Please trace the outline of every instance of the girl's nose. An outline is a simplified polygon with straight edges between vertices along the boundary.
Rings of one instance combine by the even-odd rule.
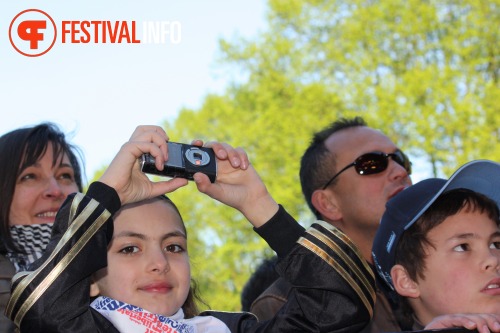
[[[149,270],[153,272],[162,273],[169,271],[170,267],[169,265],[168,258],[165,252],[159,249],[154,251],[154,253],[151,253],[150,264]]]

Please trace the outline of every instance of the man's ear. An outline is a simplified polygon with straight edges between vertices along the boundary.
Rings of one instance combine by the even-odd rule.
[[[325,220],[336,221],[340,220],[342,218],[342,214],[339,208],[338,201],[337,203],[336,197],[331,191],[318,189],[313,192],[311,199],[312,204],[319,213],[323,216]]]
[[[92,277],[91,281],[90,290],[90,297],[96,297],[100,295],[100,290],[98,285],[95,281],[93,277]]]
[[[397,264],[392,267],[391,272],[391,277],[395,288],[398,294],[405,297],[416,298],[420,296],[420,292],[419,288],[418,283],[411,278],[406,268],[399,264]]]

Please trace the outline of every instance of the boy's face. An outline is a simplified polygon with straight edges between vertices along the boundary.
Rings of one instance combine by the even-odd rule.
[[[475,211],[467,211],[462,209],[458,214],[446,218],[443,222],[428,233],[428,238],[435,248],[427,245],[426,252],[424,279],[417,282],[420,295],[417,299],[409,299],[421,322],[425,324],[437,315],[457,313],[491,313],[500,314],[500,231],[496,224],[485,214]]]
[[[185,231],[179,216],[173,207],[165,201],[160,199],[155,199],[138,205],[128,206],[120,211],[115,218],[113,238],[108,248],[108,267],[97,272],[94,276],[96,283],[92,289],[91,295],[98,293],[142,308],[156,314],[171,316],[181,308],[187,297],[190,286],[190,266],[187,251],[187,241]]]

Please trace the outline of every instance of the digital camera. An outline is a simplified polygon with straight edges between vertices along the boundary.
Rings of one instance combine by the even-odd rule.
[[[186,144],[173,142],[168,141],[168,160],[165,162],[163,171],[158,170],[155,165],[155,158],[149,154],[143,154],[140,159],[141,171],[145,173],[163,176],[185,178],[189,180],[193,180],[193,175],[197,172],[201,172],[207,175],[212,183],[216,181],[217,167],[215,155],[213,149]]]

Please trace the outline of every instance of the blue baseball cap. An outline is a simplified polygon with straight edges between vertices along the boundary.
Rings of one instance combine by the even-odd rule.
[[[432,178],[421,181],[407,188],[388,201],[373,243],[372,254],[377,272],[388,285],[394,290],[393,282],[390,275],[391,268],[395,265],[395,255],[397,245],[403,233],[415,223],[429,208],[441,194],[454,189],[467,189],[484,195],[495,201],[500,209],[500,164],[489,160],[475,160],[462,166],[447,180],[439,178]]]

